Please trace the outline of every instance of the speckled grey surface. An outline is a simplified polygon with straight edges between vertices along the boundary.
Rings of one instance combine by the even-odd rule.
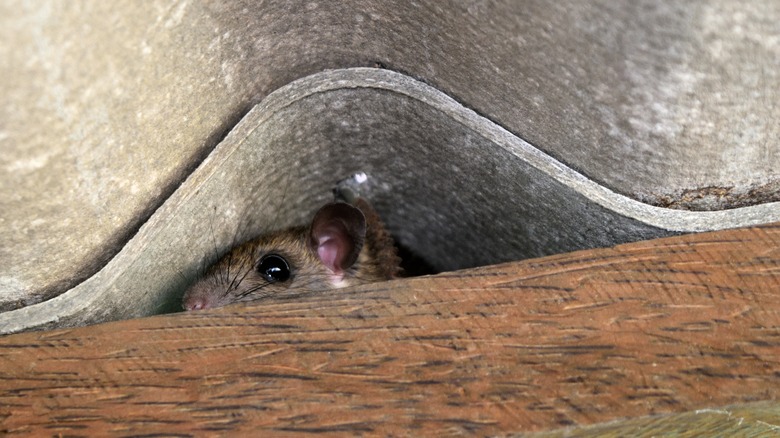
[[[251,202],[260,205],[254,224],[299,222],[326,196],[331,183],[354,170],[366,170],[377,180],[376,201],[404,243],[422,249],[438,267],[448,269],[668,234],[777,220],[780,159],[779,126],[780,6],[775,2],[718,2],[465,2],[443,9],[440,3],[345,2],[231,3],[150,2],[113,5],[90,2],[0,2],[0,92],[5,97],[0,109],[0,308],[9,309],[44,303],[0,315],[4,331],[27,324],[77,323],[148,314],[159,310],[164,296],[177,289],[205,248],[186,239],[206,232],[222,236]],[[192,183],[227,146],[214,147],[258,101],[262,103],[243,124],[255,123],[253,154],[214,172],[211,192]],[[655,208],[639,201],[713,211],[695,212]],[[229,183],[234,169],[244,166],[255,171]],[[355,66],[379,66],[402,74],[379,70],[345,71]],[[302,100],[317,82],[323,91]],[[354,80],[383,83],[377,88]]]
[[[777,435],[780,430],[780,407],[776,402],[770,401],[703,409],[681,413],[615,420],[611,422],[579,427],[570,427],[565,429],[532,433],[523,433],[509,435],[515,438],[614,438],[630,436],[637,438],[649,438],[662,436],[687,437],[700,436],[717,437],[772,437]]]
[[[428,85],[391,71],[362,68],[330,71],[304,78],[280,89],[254,108],[148,221],[134,238],[100,272],[71,290],[45,302],[0,314],[0,331],[14,331],[29,327],[64,326],[160,313],[195,274],[203,261],[220,254],[247,234],[303,223],[328,198],[336,180],[362,170],[370,176],[368,195],[398,241],[442,271],[668,235],[681,232],[742,226],[780,219],[780,211],[775,203],[714,212],[690,212],[652,207],[603,188]]]

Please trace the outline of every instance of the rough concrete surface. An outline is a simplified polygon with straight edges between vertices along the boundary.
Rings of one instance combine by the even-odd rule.
[[[443,270],[682,232],[777,221],[780,119],[780,5],[771,1],[747,3],[723,0],[707,2],[458,2],[263,2],[0,2],[0,151],[0,309],[13,310],[0,315],[3,331],[138,316],[160,311],[204,259],[224,250],[241,228],[271,228],[302,221],[326,197],[332,183],[353,171],[364,170],[375,178],[375,202],[400,240]],[[230,131],[259,102],[238,131]],[[344,70],[358,66],[379,67],[372,70]]]
[[[648,438],[662,436],[719,436],[744,437],[775,436],[780,430],[780,410],[775,402],[757,402],[748,404],[721,407],[714,409],[702,409],[679,414],[649,416],[582,427],[572,427],[560,430],[532,433],[514,434],[515,438],[547,438],[564,437],[568,438],[591,437],[615,437],[630,436],[640,438]]]

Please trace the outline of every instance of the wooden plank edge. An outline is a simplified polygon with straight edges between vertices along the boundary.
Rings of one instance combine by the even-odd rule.
[[[675,237],[341,290],[332,293],[273,300],[201,312],[162,316],[70,329],[12,335],[0,338],[0,429],[3,433],[82,435],[243,433],[260,431],[273,434],[330,433],[411,435],[464,433],[486,435],[548,430],[650,415],[677,413],[759,401],[777,401],[780,365],[780,223],[767,226]]]

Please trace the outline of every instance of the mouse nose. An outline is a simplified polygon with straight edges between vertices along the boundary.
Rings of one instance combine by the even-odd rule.
[[[184,310],[188,311],[201,310],[208,308],[208,304],[207,300],[203,297],[190,297],[183,302],[183,306]]]

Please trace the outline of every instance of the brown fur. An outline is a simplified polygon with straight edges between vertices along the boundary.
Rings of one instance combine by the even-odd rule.
[[[235,302],[250,301],[270,296],[292,295],[320,291],[357,284],[363,284],[390,279],[398,275],[400,261],[392,238],[386,230],[375,210],[364,199],[359,199],[354,203],[366,217],[366,231],[365,242],[356,262],[344,271],[344,280],[336,286],[331,281],[332,274],[321,262],[315,253],[308,247],[309,231],[307,227],[297,227],[261,236],[237,246],[210,268],[203,277],[185,293],[183,304],[185,309],[192,310],[194,303],[199,302],[206,308],[217,307]],[[291,271],[291,278],[286,282],[269,283],[254,270],[255,266],[262,256],[275,253],[286,259]]]
[[[355,206],[362,211],[366,219],[367,227],[365,249],[369,256],[363,263],[374,265],[371,269],[376,277],[383,279],[389,279],[394,278],[400,274],[400,259],[397,254],[397,250],[393,239],[387,231],[379,216],[373,208],[363,198],[358,198],[355,202]]]

